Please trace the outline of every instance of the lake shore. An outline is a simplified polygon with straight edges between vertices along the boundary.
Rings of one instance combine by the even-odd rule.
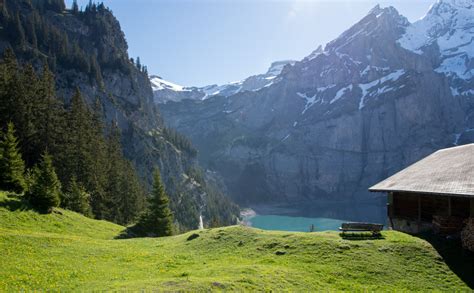
[[[267,230],[294,231],[303,231],[308,232],[313,228],[317,231],[323,231],[328,230],[337,231],[342,222],[366,222],[386,224],[386,212],[385,205],[377,202],[367,201],[338,201],[322,200],[315,202],[311,202],[304,204],[299,203],[287,204],[253,205],[247,208],[242,209],[240,214],[241,218],[239,224],[256,228]]]
[[[242,219],[240,222],[241,225],[252,227],[251,223],[250,219],[258,215],[257,214],[252,208],[246,208],[241,210],[240,215]]]

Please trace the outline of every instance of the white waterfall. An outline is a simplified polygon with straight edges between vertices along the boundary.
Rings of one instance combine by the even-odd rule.
[[[204,227],[202,215],[200,215],[199,218],[199,230],[205,229],[204,228]]]

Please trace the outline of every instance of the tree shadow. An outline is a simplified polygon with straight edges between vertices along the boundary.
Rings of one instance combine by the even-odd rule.
[[[461,242],[459,238],[451,239],[430,233],[418,235],[419,237],[430,243],[437,251],[451,270],[453,272],[472,289],[474,289],[474,252],[472,252],[462,248]]]
[[[140,230],[137,231],[137,226],[136,224],[127,227],[123,230],[116,236],[115,235],[114,239],[124,239],[139,238],[143,238],[148,236],[141,234],[136,232],[140,232]]]
[[[130,231],[129,227],[128,227],[123,230],[117,235],[113,238],[117,240],[124,239],[128,239],[135,238],[133,234]]]
[[[6,198],[1,201],[0,202],[0,207],[2,207],[9,210],[10,211],[25,211],[34,209],[32,207],[27,200],[20,196],[16,196],[8,195],[10,196]]]
[[[364,232],[342,232],[338,234],[340,235],[340,237],[346,240],[355,240],[353,241],[362,240],[382,240],[386,238],[380,233]]]

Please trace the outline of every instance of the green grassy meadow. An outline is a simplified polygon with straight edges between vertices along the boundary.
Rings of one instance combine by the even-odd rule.
[[[469,291],[467,285],[451,271],[442,258],[430,244],[424,240],[394,231],[383,232],[383,239],[343,240],[338,232],[297,233],[264,231],[240,226],[202,230],[171,237],[121,240],[114,239],[125,227],[102,221],[92,220],[72,212],[58,209],[51,215],[41,215],[24,207],[18,199],[8,198],[4,193],[0,195],[0,291],[37,290],[160,290],[171,291],[238,290],[310,291],[317,290],[412,290]],[[198,238],[187,240],[191,234],[199,234]]]

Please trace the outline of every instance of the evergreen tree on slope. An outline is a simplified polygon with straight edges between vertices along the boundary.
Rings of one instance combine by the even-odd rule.
[[[28,193],[28,197],[32,205],[41,213],[51,213],[54,207],[58,207],[60,202],[61,186],[53,166],[51,156],[46,153],[42,155],[42,159],[38,166],[35,167],[33,177],[33,182],[31,188]]]
[[[60,204],[65,208],[82,214],[89,217],[92,217],[92,214],[90,204],[90,196],[82,186],[76,181],[75,177],[73,177],[68,187],[67,191],[64,195],[63,199]]]
[[[157,169],[154,174],[154,179],[153,188],[147,211],[143,214],[137,224],[131,229],[132,233],[141,236],[156,237],[169,236],[173,234],[173,216],[169,206],[169,199],[165,192],[165,189],[162,183],[160,174]]]
[[[0,143],[0,189],[12,191],[17,193],[21,193],[25,190],[26,184],[24,176],[25,169],[25,165],[18,148],[18,142],[16,137],[13,123],[8,123],[6,132]]]

